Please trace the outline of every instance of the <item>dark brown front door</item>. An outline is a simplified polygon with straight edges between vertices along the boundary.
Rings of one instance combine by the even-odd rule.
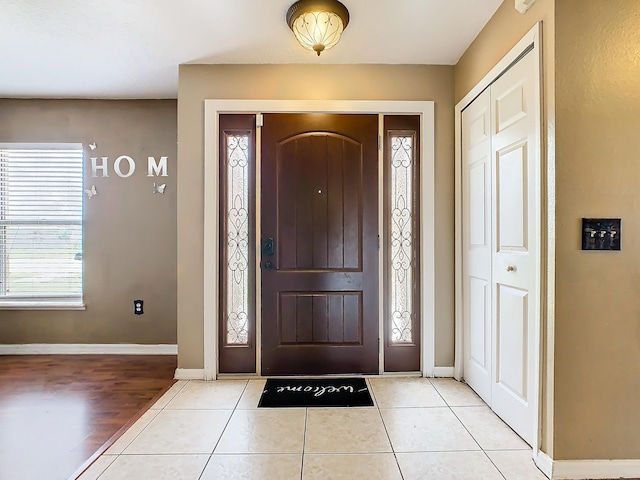
[[[261,199],[261,231],[262,375],[293,374],[378,373],[378,314],[378,115],[295,114],[265,114],[262,132]]]

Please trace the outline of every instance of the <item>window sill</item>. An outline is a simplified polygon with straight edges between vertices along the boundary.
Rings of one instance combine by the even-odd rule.
[[[72,301],[74,302],[66,301],[0,301],[0,310],[86,310],[86,305],[81,301]]]

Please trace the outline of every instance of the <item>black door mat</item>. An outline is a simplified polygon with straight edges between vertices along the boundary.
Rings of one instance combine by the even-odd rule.
[[[257,407],[279,408],[290,407],[346,407],[373,406],[373,401],[364,378],[329,378],[325,379],[268,379]]]

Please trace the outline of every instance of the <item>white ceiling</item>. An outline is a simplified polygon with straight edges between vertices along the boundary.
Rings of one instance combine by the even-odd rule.
[[[177,98],[178,65],[188,63],[227,64],[293,63],[330,64],[455,64],[503,0],[341,0],[349,10],[351,19],[340,43],[319,57],[299,46],[285,22],[285,14],[293,0],[0,0],[0,97],[127,98]]]

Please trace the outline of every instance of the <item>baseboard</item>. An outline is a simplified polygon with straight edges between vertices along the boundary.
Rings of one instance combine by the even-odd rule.
[[[205,377],[204,369],[189,369],[177,368],[175,372],[174,378],[177,380],[203,380]]]
[[[0,344],[0,355],[67,355],[88,354],[111,355],[177,355],[177,345],[163,344],[156,345],[138,344],[37,344]]]
[[[434,367],[432,373],[433,371],[433,377],[451,377],[451,379],[454,375],[454,367]]]
[[[562,460],[553,462],[553,474],[552,478],[555,480],[578,480],[587,478],[590,479],[634,479],[640,477],[640,459],[632,460]]]
[[[553,462],[552,458],[544,452],[538,451],[534,458],[534,462],[537,466],[547,478],[552,478]]]

